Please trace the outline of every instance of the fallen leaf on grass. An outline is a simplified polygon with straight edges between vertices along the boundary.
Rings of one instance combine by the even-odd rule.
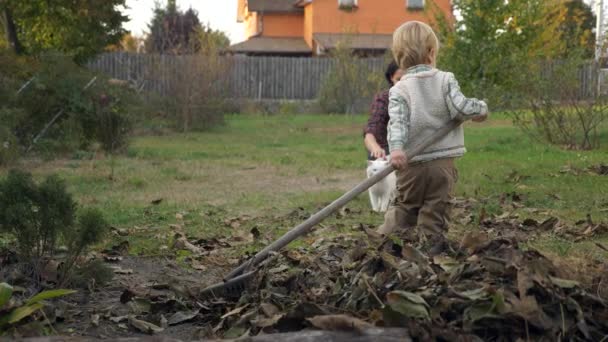
[[[91,315],[91,324],[96,327],[99,326],[99,322],[100,318],[99,314],[95,314]]]
[[[282,317],[283,319],[284,315],[282,314],[278,314],[268,318],[257,318],[257,319],[252,321],[252,322],[256,327],[261,328],[265,328],[273,326],[277,324]]]
[[[416,294],[404,291],[395,291],[387,293],[387,302],[392,309],[393,310],[409,318],[416,318],[428,320],[430,319],[429,306],[423,298]]]
[[[198,261],[194,260],[191,265],[192,268],[196,270],[202,271],[206,271],[207,270],[207,266],[204,265]]]
[[[111,228],[111,231],[115,234],[119,236],[127,236],[129,235],[129,231],[127,229],[115,227],[113,225]]]
[[[335,331],[354,331],[358,333],[362,333],[366,330],[373,328],[374,326],[371,324],[356,318],[346,315],[327,315],[323,316],[317,316],[307,319],[313,326],[317,328],[322,330]]]
[[[191,320],[197,316],[200,311],[201,310],[196,310],[192,311],[181,311],[177,312],[168,319],[168,325],[175,325]]]
[[[128,320],[128,316],[124,315],[126,316],[120,316],[110,317],[109,320],[114,323],[119,323]]]
[[[149,334],[155,334],[164,331],[164,329],[163,328],[149,322],[137,319],[132,315],[128,317],[129,323],[135,328],[141,332]]]
[[[478,247],[482,245],[488,241],[488,237],[487,233],[481,232],[474,232],[468,231],[465,235],[461,241],[460,245],[462,249],[463,248],[468,249],[469,253],[473,253]]]
[[[231,316],[236,315],[240,313],[246,308],[248,307],[248,304],[245,305],[234,309],[230,311],[222,316],[221,317],[222,320]]]
[[[570,289],[580,286],[580,283],[576,281],[553,277],[550,276],[549,278],[553,284],[561,288]]]
[[[173,245],[174,250],[175,249],[182,250],[187,250],[193,253],[198,254],[202,252],[202,250],[198,247],[189,242],[184,235],[179,232],[175,234],[175,241]]]

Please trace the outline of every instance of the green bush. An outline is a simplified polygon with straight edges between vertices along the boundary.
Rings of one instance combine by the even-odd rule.
[[[4,180],[0,181],[0,232],[8,233],[15,238],[18,256],[21,261],[32,266],[32,272],[35,277],[49,258],[53,257],[57,246],[61,244],[66,245],[68,252],[64,261],[59,281],[66,282],[69,278],[71,269],[90,246],[101,241],[109,226],[99,211],[91,209],[83,209],[80,215],[76,216],[77,206],[72,197],[66,190],[65,182],[55,176],[50,176],[39,184],[34,181],[31,174],[20,171],[12,170]]]
[[[111,83],[100,77],[85,90],[85,86],[93,79],[94,74],[72,62],[69,58],[57,56],[44,56],[37,60],[14,56],[0,55],[0,60],[7,63],[0,67],[0,98],[4,100],[0,106],[0,113],[3,125],[17,141],[22,150],[26,150],[33,145],[33,150],[49,155],[85,150],[92,144],[98,142],[106,152],[111,153],[124,149],[128,143],[128,137],[132,129],[133,115],[143,105],[137,93],[125,85]],[[17,90],[34,74],[35,80],[23,91],[17,95]],[[58,118],[34,145],[34,140],[54,118]],[[9,121],[4,120],[5,112],[17,112],[21,113]]]
[[[534,139],[564,148],[589,150],[600,147],[601,128],[608,120],[608,99],[597,93],[597,81],[593,82],[586,88],[581,87],[581,70],[586,70],[598,74],[597,66],[589,65],[582,55],[578,59],[574,56],[567,60],[552,63],[549,71],[534,73],[539,76],[528,75],[527,81],[521,91],[523,104],[509,111],[515,125]]]
[[[318,97],[321,108],[327,113],[350,114],[354,114],[363,108],[367,109],[369,105],[371,97],[383,87],[384,81],[381,74],[372,72],[366,64],[354,54],[352,49],[349,46],[347,41],[338,45],[332,55],[336,64],[327,75],[324,80],[319,91]]]

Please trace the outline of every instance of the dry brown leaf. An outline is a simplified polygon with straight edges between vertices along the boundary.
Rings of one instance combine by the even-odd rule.
[[[337,331],[353,331],[358,333],[362,333],[366,330],[375,327],[371,324],[356,318],[346,315],[325,315],[323,316],[317,316],[307,319],[313,326],[317,328],[322,330]]]
[[[238,307],[230,311],[222,316],[221,317],[222,320],[231,316],[236,315],[240,313],[246,308],[250,305],[248,304],[245,305],[241,307]]]
[[[268,318],[259,318],[251,322],[257,327],[262,328],[266,328],[272,326],[274,326],[280,319],[284,317],[284,315],[282,314],[278,314]]]
[[[149,322],[137,319],[132,315],[128,317],[129,323],[135,328],[141,332],[149,334],[155,334],[164,331],[164,329],[163,328]]]
[[[183,250],[187,250],[195,254],[199,254],[203,251],[198,247],[189,242],[186,238],[186,237],[181,234],[177,233],[175,236],[175,241],[173,245],[173,249]]]
[[[488,241],[488,237],[487,233],[483,232],[473,232],[471,231],[466,233],[460,243],[461,247],[467,249],[471,253],[475,251],[475,249]]]
[[[278,314],[280,311],[278,307],[272,304],[268,303],[262,303],[260,306],[262,312],[268,317],[272,317]]]

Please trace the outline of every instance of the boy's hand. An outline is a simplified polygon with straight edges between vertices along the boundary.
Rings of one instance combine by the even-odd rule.
[[[378,146],[378,147],[373,149],[371,152],[371,156],[377,159],[382,159],[386,157],[386,153],[384,149]]]
[[[391,152],[391,163],[395,169],[403,169],[407,167],[408,161],[407,163],[407,158],[405,152],[400,150],[395,150]]]
[[[477,122],[482,122],[486,121],[487,117],[488,119],[488,114],[484,114],[486,115],[474,116],[476,117],[472,118],[472,121]]]

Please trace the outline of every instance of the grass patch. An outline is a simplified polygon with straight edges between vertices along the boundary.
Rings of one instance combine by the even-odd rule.
[[[253,116],[228,116],[226,125],[210,132],[137,137],[124,156],[115,158],[114,178],[110,181],[111,166],[108,160],[76,156],[71,160],[60,160],[41,164],[26,160],[26,167],[39,177],[55,172],[67,180],[70,190],[81,203],[101,208],[112,225],[125,228],[141,227],[146,228],[126,236],[133,254],[153,255],[164,253],[162,247],[170,245],[172,237],[170,225],[181,224],[188,235],[201,238],[216,236],[231,236],[235,230],[223,223],[225,217],[247,214],[255,218],[238,229],[245,230],[256,226],[270,237],[275,237],[300,222],[302,218],[288,219],[284,216],[301,207],[308,215],[333,200],[365,178],[366,155],[362,142],[362,128],[367,118],[362,116],[315,115]],[[606,161],[608,140],[599,151],[568,151],[536,143],[511,125],[507,117],[499,114],[484,124],[467,123],[465,131],[468,154],[458,161],[459,177],[457,196],[477,198],[476,216],[483,207],[488,214],[500,214],[507,194],[518,194],[524,205],[572,223],[589,215],[596,221],[608,221],[608,200],[605,195],[607,177],[584,172],[577,175],[564,169],[583,169]],[[380,225],[383,216],[370,212],[367,195],[362,195],[348,206],[358,214],[339,218],[332,217],[324,222],[323,234],[341,231],[351,231],[354,224]],[[587,243],[572,243],[548,237],[544,240],[532,242],[531,246],[559,255],[586,255],[582,247],[594,248]],[[186,213],[181,221],[175,216],[179,213]],[[252,251],[259,246],[253,245],[244,249]],[[158,206],[151,203],[160,199]]]

